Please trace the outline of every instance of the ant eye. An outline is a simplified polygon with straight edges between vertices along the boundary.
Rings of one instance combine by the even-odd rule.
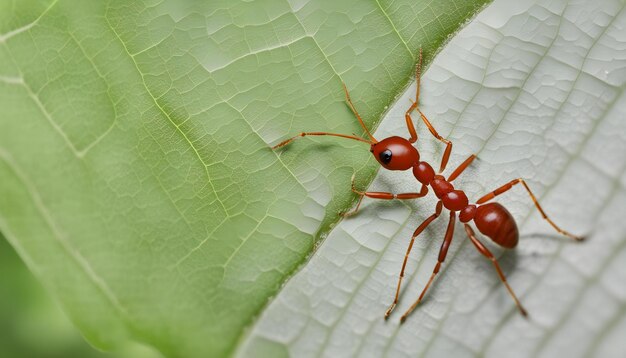
[[[386,150],[380,153],[379,156],[380,159],[383,164],[389,164],[392,158],[392,152],[388,149],[386,149]]]

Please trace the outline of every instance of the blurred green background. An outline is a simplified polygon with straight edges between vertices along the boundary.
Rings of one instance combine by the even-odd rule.
[[[162,357],[159,353],[148,347],[135,344],[126,346],[116,352],[106,353],[98,350],[89,345],[72,324],[67,317],[26,267],[8,241],[0,234],[0,299],[0,357],[36,358],[81,357],[90,358],[103,357],[112,358],[116,357],[123,358],[129,357],[150,358]]]

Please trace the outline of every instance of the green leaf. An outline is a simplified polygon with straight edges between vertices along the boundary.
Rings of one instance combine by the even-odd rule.
[[[521,185],[497,198],[516,216],[522,238],[516,250],[506,252],[480,234],[479,238],[497,255],[506,276],[531,316],[525,320],[519,313],[490,262],[477,252],[458,223],[455,236],[442,269],[424,300],[402,326],[399,318],[417,299],[433,271],[449,218],[446,212],[417,238],[408,262],[399,304],[387,322],[382,317],[392,302],[402,262],[413,230],[434,211],[435,197],[405,202],[384,202],[366,199],[359,214],[338,224],[306,267],[291,279],[258,320],[238,352],[239,356],[250,357],[261,351],[268,356],[327,357],[363,356],[368,357],[623,357],[626,353],[623,338],[626,334],[626,164],[626,17],[624,1],[535,1],[496,0],[451,41],[434,60],[422,80],[420,106],[439,133],[453,141],[454,147],[447,174],[474,152],[479,158],[455,182],[455,187],[464,189],[472,201],[513,179],[524,177],[547,213],[559,225],[574,233],[589,235],[582,244],[557,234],[542,218]],[[403,115],[416,91],[412,85],[391,109],[374,135],[378,138],[394,135],[408,136]],[[411,173],[380,171],[368,191],[416,192],[420,188]],[[444,148],[420,122],[418,126],[420,158],[438,166]]]
[[[300,266],[353,198],[347,183],[356,170],[364,185],[375,169],[361,143],[320,139],[298,143],[282,151],[271,151],[268,146],[303,130],[324,130],[342,133],[363,133],[345,104],[340,82],[346,82],[366,123],[373,126],[396,95],[409,81],[419,45],[424,47],[428,60],[443,41],[487,0],[470,2],[440,1],[436,4],[411,2],[317,2],[147,1],[143,2],[15,1],[0,0],[0,229],[35,275],[46,285],[91,343],[108,350],[130,339],[150,345],[171,356],[222,356],[231,352],[240,336],[286,279]]]

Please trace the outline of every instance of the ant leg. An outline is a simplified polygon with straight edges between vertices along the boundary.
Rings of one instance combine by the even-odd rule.
[[[440,136],[436,130],[432,125],[427,118],[418,107],[418,111],[422,119],[428,128],[431,134],[437,139],[446,144],[446,148],[443,155],[439,172],[443,172],[445,169],[451,153],[452,147],[452,143],[451,141]]]
[[[359,208],[364,197],[366,196],[370,198],[377,199],[389,200],[396,199],[402,200],[409,199],[414,199],[419,198],[425,196],[428,192],[428,187],[423,184],[419,193],[405,193],[395,194],[387,192],[364,192],[360,191],[355,188],[354,179],[354,175],[352,178],[351,188],[353,192],[359,195],[359,198],[356,206],[354,210],[341,214],[346,217],[356,214]]]
[[[323,132],[302,132],[296,136],[290,138],[272,147],[272,149],[276,149],[285,146],[289,144],[295,140],[307,136],[333,136],[351,139],[356,140],[370,144],[371,142],[359,137],[333,133]]]
[[[475,237],[475,234],[471,227],[467,224],[465,224],[465,230],[468,236],[478,251],[488,259],[492,262],[502,282],[515,302],[516,305],[520,312],[524,317],[528,317],[528,313],[523,307],[512,289],[508,283],[506,278],[503,273],[498,262],[491,252]]]
[[[404,277],[405,268],[407,263],[408,257],[413,246],[416,237],[433,221],[441,214],[442,208],[442,202],[438,201],[436,208],[435,213],[430,216],[420,224],[413,234],[406,252],[404,259],[399,277],[396,291],[394,300],[388,309],[385,314],[385,321],[389,317],[391,313],[397,304],[402,281]]]
[[[419,96],[420,92],[421,72],[422,56],[422,50],[420,47],[419,58],[418,63],[416,67],[416,95],[415,100],[409,108],[405,113],[405,118],[407,127],[411,137],[410,136],[409,142],[414,143],[417,141],[418,137],[416,132],[415,127],[410,114],[418,105]]]
[[[456,219],[456,214],[454,211],[450,211],[450,218],[446,233],[441,247],[439,252],[438,261],[428,282],[424,288],[418,299],[404,314],[401,318],[400,323],[403,323],[408,315],[417,307],[422,300],[425,294],[429,288],[440,269],[441,265],[445,260],[449,247],[453,237],[454,227]]]
[[[457,167],[449,177],[446,181],[451,182],[454,180],[472,163],[475,158],[476,160],[476,155],[472,154],[462,163]]]
[[[562,229],[558,226],[549,218],[540,205],[538,201],[524,180],[520,178],[515,179],[508,183],[485,195],[478,200],[476,204],[482,204],[507,191],[511,189],[515,185],[521,183],[526,190],[530,196],[536,207],[544,219],[558,232],[563,235],[576,240],[580,241],[584,240],[584,237],[574,235]]]

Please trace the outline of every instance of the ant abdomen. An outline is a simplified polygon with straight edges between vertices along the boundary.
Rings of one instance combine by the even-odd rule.
[[[474,219],[476,226],[480,232],[491,239],[499,245],[506,248],[513,248],[517,245],[519,236],[518,229],[515,221],[511,214],[505,207],[498,203],[494,202],[481,205],[476,208]]]

